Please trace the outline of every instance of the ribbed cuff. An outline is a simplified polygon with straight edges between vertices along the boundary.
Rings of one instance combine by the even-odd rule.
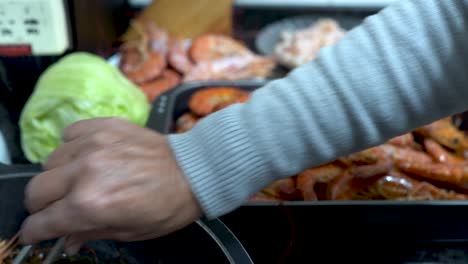
[[[242,126],[239,106],[233,106],[228,109],[213,114],[203,119],[190,131],[184,134],[170,135],[168,139],[176,158],[192,188],[207,218],[219,217],[237,208],[252,195],[270,183],[273,179],[263,158],[250,139],[246,128]]]

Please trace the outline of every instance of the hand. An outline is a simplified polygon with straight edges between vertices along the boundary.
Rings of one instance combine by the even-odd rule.
[[[75,123],[66,129],[64,135],[64,144],[51,154],[45,166],[46,171],[32,179],[27,187],[25,195],[25,205],[31,214],[23,224],[21,232],[21,243],[32,244],[45,240],[67,236],[66,248],[69,253],[77,252],[82,244],[90,240],[111,239],[126,241],[145,240],[162,236],[182,228],[192,223],[201,216],[201,210],[181,170],[178,166],[165,137],[149,130],[116,118],[100,118]]]

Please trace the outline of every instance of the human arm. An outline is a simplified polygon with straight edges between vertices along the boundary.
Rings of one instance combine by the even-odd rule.
[[[324,49],[316,60],[257,91],[247,104],[235,105],[206,117],[188,133],[166,137],[119,121],[90,120],[73,125],[67,132],[80,135],[66,138],[66,143],[52,155],[44,172],[31,181],[26,192],[26,205],[31,213],[22,228],[22,243],[32,243],[65,235],[71,235],[71,247],[93,239],[139,240],[157,237],[187,225],[201,215],[201,208],[208,217],[223,215],[237,207],[251,195],[275,180],[292,175],[304,169],[380,143],[392,137],[442,117],[465,110],[468,91],[465,86],[468,82],[467,52],[468,35],[466,31],[468,0],[404,0],[369,19],[361,26],[351,32],[336,46]]]
[[[118,118],[98,118],[76,122],[65,129],[63,137],[64,143],[50,155],[44,167],[44,171],[30,180],[25,190],[25,205],[30,214],[24,222],[21,229],[21,244],[35,244],[45,240],[66,236],[66,247],[69,253],[74,253],[86,242],[92,240],[114,239],[124,241],[144,240],[159,237],[189,225],[201,216],[201,210],[168,145],[166,137],[148,129]]]
[[[206,215],[210,217],[220,216],[234,209],[256,192],[275,180],[293,175],[307,168],[327,162],[341,156],[379,144],[388,139],[440,118],[468,109],[468,51],[465,47],[468,43],[468,0],[407,0],[398,3],[369,18],[335,46],[323,49],[317,59],[305,66],[299,68],[284,78],[273,82],[255,92],[248,103],[231,107],[213,114],[201,121],[188,133],[170,136],[169,141],[178,161]]]

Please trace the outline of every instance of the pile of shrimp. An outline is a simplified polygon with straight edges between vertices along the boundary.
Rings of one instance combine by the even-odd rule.
[[[197,81],[222,80],[263,79],[269,77],[276,65],[273,58],[259,56],[255,54],[242,43],[230,37],[217,34],[205,34],[192,39],[188,39],[172,36],[165,30],[159,27],[153,21],[145,20],[141,22],[136,21],[131,24],[139,34],[139,38],[127,41],[119,48],[122,55],[119,67],[122,73],[144,91],[148,98],[149,102],[153,102],[158,96],[181,83]]]
[[[332,200],[466,200],[468,196],[468,160],[464,158],[468,148],[468,139],[464,132],[455,125],[452,117],[447,117],[407,133],[391,139],[383,144],[340,158],[326,164],[310,168],[298,174],[282,180],[277,181],[252,197],[250,201],[309,201]],[[199,90],[193,94],[189,102],[189,111],[177,119],[174,128],[175,133],[183,133],[190,130],[198,121],[206,116],[236,103],[246,102],[249,98],[249,92],[231,87],[216,87]]]
[[[183,133],[190,130],[199,120],[208,115],[236,103],[242,103],[247,101],[251,94],[247,91],[232,87],[212,87],[210,88],[202,89],[194,93],[191,97],[188,104],[190,111],[184,114],[177,119],[175,123],[175,133]]]
[[[340,41],[345,35],[347,31],[341,27],[337,21],[330,18],[321,19],[306,28],[294,31],[287,30],[282,32],[278,42],[275,46],[274,53],[277,60],[282,64],[290,68],[296,68],[313,60],[322,48],[333,45]]]

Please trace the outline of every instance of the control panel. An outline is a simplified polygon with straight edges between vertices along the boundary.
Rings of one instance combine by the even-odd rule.
[[[62,55],[70,46],[69,28],[67,19],[67,12],[64,0],[0,0],[0,56],[22,56],[26,55],[45,56]]]

